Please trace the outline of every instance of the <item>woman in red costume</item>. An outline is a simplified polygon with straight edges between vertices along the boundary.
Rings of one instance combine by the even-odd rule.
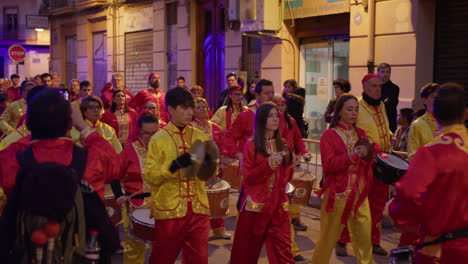
[[[136,124],[138,117],[138,115],[136,111],[128,106],[125,101],[126,99],[125,94],[123,90],[116,90],[113,94],[113,99],[111,108],[106,110],[101,119],[101,122],[103,122],[114,128],[114,129],[121,144],[124,146],[127,144],[132,143],[137,137],[137,128]]]
[[[350,94],[343,94],[337,99],[333,119],[329,127],[321,137],[320,144],[321,157],[323,169],[327,176],[324,181],[323,186],[318,195],[324,195],[321,210],[321,223],[319,240],[312,259],[312,263],[327,263],[345,225],[349,228],[351,241],[358,263],[373,263],[371,236],[371,216],[367,197],[372,176],[372,158],[367,161],[376,145],[370,145],[356,144],[360,138],[366,139],[365,131],[356,127],[355,123],[358,115],[359,105],[356,97]]]
[[[292,170],[291,165],[292,155],[287,145],[281,138],[279,126],[280,122],[280,114],[276,105],[269,103],[264,103],[256,110],[254,138],[247,141],[243,151],[242,171],[243,179],[241,193],[239,199],[239,214],[231,256],[231,264],[250,264],[257,263],[263,244],[265,243],[269,263],[274,264],[278,263],[285,264],[294,262],[291,250],[289,208],[288,198],[285,191],[292,174],[288,170]]]

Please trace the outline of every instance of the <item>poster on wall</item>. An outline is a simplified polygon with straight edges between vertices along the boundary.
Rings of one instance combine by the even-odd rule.
[[[290,0],[284,0],[284,19],[301,18],[334,14],[345,13],[350,12],[349,1],[347,0]]]
[[[320,77],[318,78],[317,91],[317,99],[322,100],[326,100],[328,99],[327,96],[328,87],[327,86],[328,84],[327,77]]]

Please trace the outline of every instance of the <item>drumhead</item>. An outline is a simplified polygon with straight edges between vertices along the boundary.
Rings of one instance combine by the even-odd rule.
[[[409,165],[408,164],[404,159],[397,155],[391,153],[383,152],[387,157],[386,158],[382,158],[381,156],[377,154],[376,156],[379,161],[386,164],[391,167],[401,170],[405,171],[408,170]]]
[[[228,189],[232,188],[231,187],[229,183],[227,181],[220,179],[219,181],[212,185],[208,187],[207,185],[207,192],[217,192],[222,191]]]
[[[131,211],[131,218],[135,219],[138,222],[145,223],[148,225],[154,225],[154,218],[150,218],[150,216],[151,212],[149,208],[137,208],[139,209],[135,209],[132,213]]]
[[[286,193],[289,194],[290,194],[294,191],[295,187],[294,188],[293,184],[289,183],[286,185]]]

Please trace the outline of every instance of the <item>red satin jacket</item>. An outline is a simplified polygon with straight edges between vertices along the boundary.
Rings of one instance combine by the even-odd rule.
[[[158,88],[155,93],[151,91],[151,93],[147,88],[138,92],[132,100],[127,104],[136,110],[136,111],[141,112],[144,108],[146,104],[151,101],[156,103],[156,107],[157,107],[156,111],[158,118],[166,123],[170,122],[169,121],[169,114],[167,111],[165,104],[165,93]]]

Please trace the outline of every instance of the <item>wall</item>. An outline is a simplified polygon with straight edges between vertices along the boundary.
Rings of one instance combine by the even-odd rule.
[[[400,99],[399,108],[412,107],[413,99],[418,96],[421,85],[432,80],[432,70],[433,50],[433,15],[430,10],[434,6],[422,0],[392,0],[376,2],[375,41],[374,61],[376,66],[384,62],[392,65],[392,81],[400,87]],[[356,2],[351,0],[350,29],[350,81],[352,85],[354,94],[360,95],[362,91],[361,79],[367,72],[367,61],[369,45],[368,38],[368,26],[369,20],[368,13],[364,9],[361,0]],[[422,41],[429,45],[417,45]]]

